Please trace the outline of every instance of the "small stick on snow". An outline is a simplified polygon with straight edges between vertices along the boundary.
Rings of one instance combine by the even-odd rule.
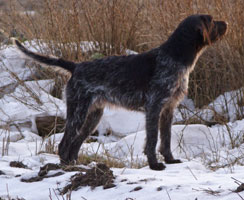
[[[195,179],[196,180],[198,180],[196,176],[195,176],[190,168],[190,167],[187,166],[187,167]]]
[[[240,200],[244,200],[244,199],[239,193],[235,193],[242,199]]]
[[[171,200],[171,198],[167,190],[168,189],[165,189],[167,194],[169,198],[169,200]]]
[[[236,181],[234,182],[239,185],[243,184],[244,183],[240,181],[233,177],[230,178]]]

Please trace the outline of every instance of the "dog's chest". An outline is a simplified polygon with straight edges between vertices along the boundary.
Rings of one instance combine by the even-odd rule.
[[[190,70],[187,70],[179,74],[178,78],[175,83],[173,89],[172,87],[169,103],[170,101],[173,107],[179,106],[178,105],[184,98],[186,94],[187,96],[188,86]]]
[[[171,96],[170,100],[175,107],[182,101],[185,95],[187,95],[188,89],[189,77],[190,73],[194,70],[195,65],[199,57],[203,51],[204,49],[198,53],[192,65],[185,68],[184,68],[178,72],[178,75],[176,80],[174,84],[174,86],[171,91]]]

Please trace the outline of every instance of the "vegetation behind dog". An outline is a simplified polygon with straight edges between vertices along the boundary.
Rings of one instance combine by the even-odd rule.
[[[188,0],[178,0],[174,1],[168,0],[106,0],[102,1],[94,0],[88,1],[68,0],[45,0],[36,4],[34,0],[12,0],[4,5],[1,13],[0,24],[9,35],[16,36],[23,40],[28,39],[44,39],[45,42],[49,42],[49,46],[53,53],[59,56],[60,52],[55,49],[61,49],[62,57],[66,59],[77,61],[84,61],[92,58],[95,53],[107,56],[125,54],[125,49],[129,49],[139,52],[143,52],[159,45],[164,42],[182,19],[194,13],[207,13],[213,15],[215,19],[223,19],[229,23],[229,31],[226,37],[221,41],[206,51],[197,64],[196,68],[191,76],[190,81],[189,97],[194,99],[195,104],[199,107],[206,105],[220,95],[227,91],[234,90],[243,87],[243,82],[244,72],[243,68],[244,62],[244,28],[243,24],[244,14],[244,5],[242,0],[229,1],[215,0],[194,1]],[[96,42],[96,50],[85,54],[80,48],[80,41],[92,41]],[[240,105],[244,105],[244,100],[240,99]],[[22,11],[33,10],[34,14],[31,12],[24,12]]]

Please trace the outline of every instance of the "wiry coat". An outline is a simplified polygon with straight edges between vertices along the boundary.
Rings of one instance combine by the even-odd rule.
[[[161,138],[160,152],[164,157],[166,163],[179,163],[180,161],[173,158],[170,147],[171,133],[171,126],[174,110],[187,93],[189,76],[194,67],[197,60],[204,48],[217,40],[225,34],[227,27],[226,23],[222,21],[213,21],[212,17],[208,15],[193,15],[182,21],[178,27],[168,40],[159,47],[147,52],[136,55],[122,56],[113,56],[89,62],[75,63],[59,59],[47,57],[28,51],[17,40],[16,43],[20,50],[28,56],[33,58],[40,62],[52,65],[60,66],[70,71],[72,75],[66,87],[67,103],[67,119],[64,137],[59,145],[59,154],[62,163],[70,163],[77,159],[80,147],[89,134],[95,130],[102,116],[105,104],[110,104],[123,107],[132,110],[145,112],[146,116],[146,129],[147,137],[145,149],[145,154],[147,155],[150,168],[156,170],[161,170],[165,168],[164,163],[158,163],[156,156],[156,147],[158,132],[160,128]]]

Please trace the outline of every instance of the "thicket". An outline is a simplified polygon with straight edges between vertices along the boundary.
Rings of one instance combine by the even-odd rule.
[[[125,49],[130,49],[138,52],[142,52],[158,46],[163,43],[177,26],[181,20],[190,15],[198,13],[210,14],[216,19],[224,20],[228,22],[229,26],[228,32],[224,39],[211,47],[202,55],[196,66],[195,71],[191,74],[190,81],[189,98],[192,98],[198,107],[202,107],[210,102],[218,96],[227,91],[243,88],[244,66],[244,7],[243,0],[230,0],[226,1],[218,0],[115,0],[45,0],[41,1],[27,0],[11,0],[6,3],[0,14],[0,26],[11,36],[14,32],[16,36],[21,36],[23,40],[40,39],[48,43],[50,48],[54,54],[61,53],[56,51],[56,49],[61,49],[62,55],[65,59],[76,61],[81,61],[91,59],[91,55],[96,51],[100,54],[105,56],[125,54]],[[94,51],[89,54],[85,54],[80,47],[80,41],[94,41],[96,45]],[[244,105],[244,100],[240,98],[240,105]]]

